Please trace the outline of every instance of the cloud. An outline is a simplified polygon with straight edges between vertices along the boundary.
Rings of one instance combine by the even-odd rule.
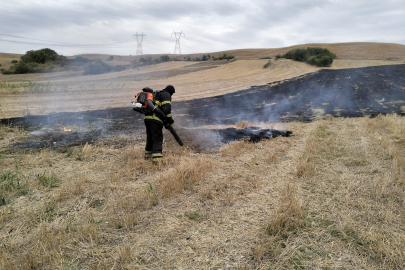
[[[324,42],[373,41],[399,43],[404,44],[405,22],[405,8],[401,1],[395,0],[383,1],[314,0],[310,1],[296,0],[260,1],[238,0],[228,0],[218,1],[208,0],[201,2],[182,0],[169,1],[155,0],[128,1],[124,0],[112,1],[57,1],[33,0],[31,1],[8,1],[3,3],[0,12],[1,34],[5,34],[58,42],[64,45],[73,44],[115,44],[107,46],[59,46],[54,49],[64,54],[77,54],[87,52],[126,54],[134,54],[136,50],[136,42],[131,36],[137,32],[147,34],[144,44],[144,53],[162,53],[173,52],[175,40],[170,33],[183,30],[186,36],[180,39],[183,53],[210,52],[242,48],[280,47],[303,43]],[[19,44],[0,41],[0,52],[8,52],[23,53],[28,50],[44,47],[45,41],[38,45],[32,44]],[[0,36],[0,39],[29,42],[33,41]]]

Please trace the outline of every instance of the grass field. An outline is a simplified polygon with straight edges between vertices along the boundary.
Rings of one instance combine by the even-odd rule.
[[[239,141],[213,148],[195,147],[190,143],[180,148],[169,134],[165,133],[163,164],[156,166],[143,159],[145,136],[136,137],[124,133],[104,138],[95,143],[69,147],[21,150],[12,145],[28,138],[27,129],[5,125],[0,125],[0,269],[258,269],[402,269],[405,264],[405,119],[397,115],[355,118],[341,118],[320,114],[314,122],[262,123],[262,127],[293,130],[293,137],[280,137],[255,143]],[[11,77],[0,75],[1,109],[2,117],[51,112],[127,106],[135,91],[146,85],[161,88],[170,83],[175,85],[177,100],[216,95],[298,76],[318,70],[305,64],[284,60],[273,62],[267,70],[262,67],[269,60],[259,58],[288,49],[231,51],[237,60],[207,68],[187,62],[173,62],[102,75],[82,76],[75,74],[18,75]],[[404,60],[404,46],[392,44],[355,44],[329,45],[342,52],[332,68],[348,68],[366,65],[402,64]],[[353,56],[362,45],[362,59]],[[142,76],[150,79],[135,81],[132,76]],[[236,126],[243,127],[251,123],[241,122]],[[203,126],[207,129],[217,126]]]
[[[272,139],[255,144],[244,142],[235,142],[213,150],[196,151],[191,148],[180,148],[166,135],[164,163],[158,168],[143,159],[143,140],[125,136],[101,141],[95,144],[55,150],[46,149],[30,152],[16,152],[9,148],[9,144],[26,136],[23,130],[1,127],[1,158],[1,230],[0,265],[2,269],[223,269],[401,269],[405,263],[404,204],[405,180],[404,119],[394,115],[371,118],[346,119],[329,117],[310,123],[284,123],[284,128],[295,131],[293,137]]]

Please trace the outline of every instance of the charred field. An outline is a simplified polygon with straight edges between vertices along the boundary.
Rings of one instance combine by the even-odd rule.
[[[404,80],[405,65],[395,65],[337,70],[324,70],[289,80],[275,82],[262,86],[254,86],[249,89],[219,96],[179,102],[173,102],[173,113],[176,117],[180,134],[188,138],[187,128],[211,125],[234,125],[241,121],[248,121],[254,123],[290,122],[292,121],[309,122],[329,114],[335,117],[358,117],[369,116],[374,117],[380,114],[405,114],[405,99]],[[19,126],[31,131],[42,129],[42,132],[37,132],[34,141],[15,144],[21,148],[34,148],[71,146],[94,142],[101,138],[121,134],[139,136],[143,134],[143,123],[142,116],[132,111],[129,107],[70,113],[57,113],[45,115],[5,119],[0,120],[3,125]],[[69,136],[62,131],[65,126],[74,128],[75,132]],[[224,138],[222,129],[217,130],[213,129],[211,131]],[[231,141],[228,133],[226,141]]]
[[[120,269],[124,270],[141,269],[402,269],[405,264],[405,172],[404,65],[339,70],[324,70],[286,81],[275,82],[226,95],[173,103],[174,126],[185,143],[184,147],[179,147],[169,133],[165,131],[163,164],[155,165],[143,158],[145,138],[142,117],[128,107],[70,113],[59,113],[2,119],[0,129],[0,269]]]

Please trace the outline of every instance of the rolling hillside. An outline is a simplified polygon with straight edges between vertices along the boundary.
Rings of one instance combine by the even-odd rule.
[[[255,85],[264,85],[271,82],[285,80],[317,71],[319,68],[302,63],[282,59],[273,61],[269,68],[263,70],[263,65],[269,60],[260,58],[271,57],[295,48],[311,46],[322,46],[337,54],[338,58],[329,69],[340,69],[382,65],[403,64],[405,59],[405,46],[396,44],[362,43],[343,43],[341,44],[310,44],[274,49],[248,49],[211,53],[212,56],[218,56],[224,53],[234,55],[236,60],[228,61],[224,60],[220,61],[194,62],[176,61],[147,66],[99,75],[83,76],[78,71],[71,71],[43,74],[0,75],[0,93],[3,97],[1,103],[1,117],[21,116],[27,114],[44,114],[60,111],[78,111],[127,106],[137,91],[146,86],[159,90],[170,84],[176,86],[176,93],[172,100],[187,100],[195,98],[213,96],[243,90]],[[140,58],[139,56],[115,56],[112,65],[124,65]],[[5,63],[17,55],[0,54],[0,61]],[[100,58],[106,60],[109,55],[80,55],[90,59]]]

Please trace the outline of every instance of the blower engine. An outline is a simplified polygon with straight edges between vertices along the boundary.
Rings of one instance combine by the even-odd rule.
[[[135,101],[132,102],[132,106],[133,110],[143,114],[149,113],[153,113],[157,116],[163,121],[165,128],[169,130],[176,140],[180,146],[184,145],[181,139],[177,133],[174,129],[171,124],[167,123],[166,118],[167,118],[163,111],[156,107],[155,108],[154,102],[156,98],[156,92],[152,89],[148,87],[144,87],[142,92],[137,93],[135,97]]]
[[[132,103],[133,110],[134,110],[142,114],[150,113],[151,111],[148,107],[148,100],[152,102],[152,106],[156,97],[156,92],[151,89],[152,88],[146,87],[144,87],[142,92],[137,93],[135,97],[135,101],[133,102]]]

